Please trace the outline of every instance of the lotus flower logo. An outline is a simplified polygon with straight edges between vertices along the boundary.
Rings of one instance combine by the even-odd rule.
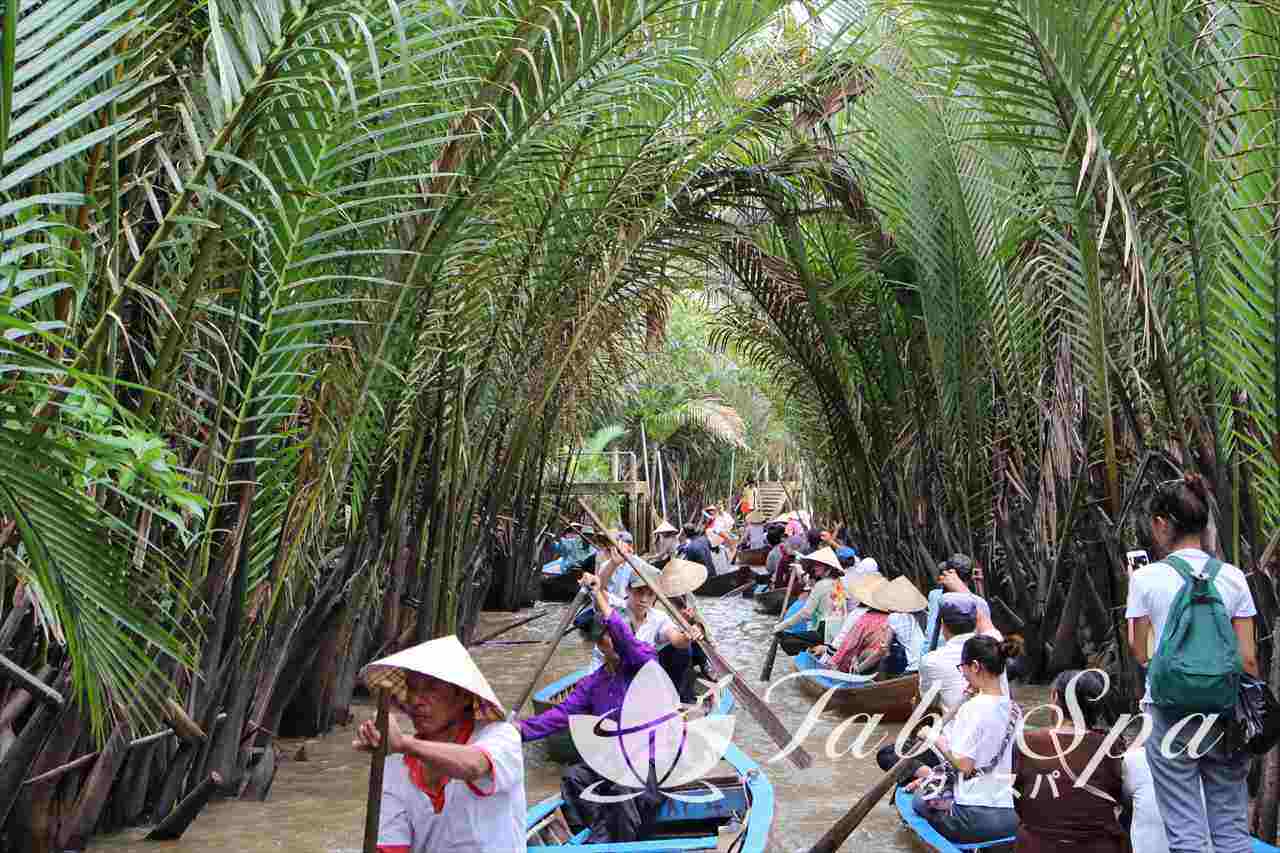
[[[603,778],[587,788],[581,796],[597,803],[616,803],[634,798],[651,785],[670,798],[690,802],[712,802],[723,797],[719,790],[703,780],[706,794],[671,790],[700,780],[721,760],[732,738],[735,718],[725,715],[713,715],[689,721],[679,709],[679,696],[672,682],[660,665],[652,660],[643,667],[628,688],[621,708],[602,716],[572,715],[569,721],[570,734],[584,761]],[[616,795],[596,794],[596,788],[605,780],[634,791]]]

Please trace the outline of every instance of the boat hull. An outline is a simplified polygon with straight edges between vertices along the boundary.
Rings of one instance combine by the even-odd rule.
[[[737,588],[751,580],[750,570],[744,567],[737,570],[733,570],[712,576],[708,576],[707,580],[695,590],[695,594],[703,596],[714,597],[723,595]]]
[[[901,722],[909,719],[920,699],[919,676],[915,673],[883,681],[868,680],[860,684],[851,684],[811,671],[822,670],[817,660],[806,651],[794,657],[795,668],[803,674],[796,679],[803,691],[816,699],[835,688],[825,708],[849,715],[860,713],[883,715],[884,722]]]
[[[901,819],[919,840],[931,850],[946,853],[984,849],[993,851],[997,848],[1006,846],[1011,849],[1015,838],[1002,839],[978,845],[971,844],[957,845],[947,840],[914,811],[911,804],[912,795],[899,787],[894,792],[894,803]],[[1265,843],[1257,839],[1253,839],[1252,853],[1280,853],[1280,848]]]
[[[786,596],[786,587],[776,587],[761,593],[757,593],[755,599],[758,612],[768,615],[780,615]]]
[[[768,555],[771,549],[770,547],[752,549],[740,548],[736,553],[735,561],[738,565],[743,566],[761,567],[766,565]]]
[[[734,815],[746,814],[740,843],[735,849],[745,853],[764,853],[768,847],[775,810],[773,786],[761,768],[735,745],[730,743],[723,760],[730,765],[744,785],[722,789],[722,799],[712,802],[687,802],[665,797],[657,815],[657,829],[665,838],[639,842],[589,845],[583,842],[588,831],[582,830],[570,843],[554,846],[538,846],[531,842],[529,850],[537,850],[591,853],[677,853],[690,850],[716,850],[717,839],[713,825],[726,823]],[[562,797],[553,796],[529,808],[527,815],[527,828],[532,828],[564,805]],[[697,827],[681,834],[678,827]]]

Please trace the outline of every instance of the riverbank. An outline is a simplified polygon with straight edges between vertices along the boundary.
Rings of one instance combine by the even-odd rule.
[[[179,842],[143,842],[144,828],[95,839],[93,849],[115,853],[148,853],[169,849],[190,853],[264,853],[287,850],[353,853],[360,847],[369,765],[368,757],[350,749],[351,727],[339,727],[323,738],[280,741],[284,757],[266,803],[231,801],[213,802]],[[801,772],[784,761],[765,766],[776,791],[775,848],[781,850],[807,849],[880,774],[872,758],[829,757],[826,742],[843,718],[831,713],[822,715],[804,742],[814,757],[814,767]],[[719,648],[754,686],[775,618],[756,614],[750,601],[737,598],[699,600],[699,605],[713,629]],[[504,703],[515,700],[537,662],[539,645],[478,647],[473,654]],[[904,853],[920,849],[903,828],[886,797],[844,846],[845,850],[866,849]],[[530,803],[558,792],[560,766],[547,760],[538,744],[526,746],[526,782]],[[772,694],[770,704],[793,732],[797,729],[812,703],[794,683],[781,684]],[[587,646],[574,634],[564,639],[543,676],[542,684],[580,668],[588,658]],[[737,713],[735,742],[761,763],[777,752],[774,745],[745,713]],[[552,604],[553,615],[503,635],[504,640],[541,639],[551,632],[563,605]],[[1015,693],[1026,708],[1045,700],[1047,688],[1016,686]],[[479,631],[510,620],[511,614],[485,614]],[[780,655],[773,679],[794,671],[789,660]],[[848,749],[855,733],[841,733],[834,745],[839,751]],[[371,715],[368,706],[354,709],[357,721]],[[882,732],[895,737],[899,726],[885,725]],[[295,758],[305,748],[306,762]]]

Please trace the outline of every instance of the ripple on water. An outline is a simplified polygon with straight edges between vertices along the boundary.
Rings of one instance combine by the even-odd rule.
[[[342,726],[323,738],[306,740],[309,761],[301,763],[288,760],[303,740],[281,742],[282,761],[268,803],[212,802],[179,842],[144,842],[145,828],[94,838],[93,849],[118,853],[157,853],[168,846],[186,853],[262,852],[298,850],[359,853],[368,780],[368,759],[350,750],[351,728]],[[826,753],[827,738],[843,718],[829,712],[820,718],[804,742],[815,761],[812,768],[801,772],[785,761],[764,765],[776,791],[774,842],[780,850],[806,849],[881,775],[873,759],[845,755],[832,760]],[[699,606],[713,631],[718,648],[753,686],[767,687],[758,680],[775,617],[756,614],[751,601],[736,597],[699,599]],[[472,653],[501,699],[514,702],[538,663],[539,646],[483,646]],[[886,798],[864,821],[843,850],[920,851]],[[533,803],[558,791],[560,766],[550,761],[537,743],[525,748],[527,794]],[[812,702],[793,682],[780,685],[771,696],[770,705],[791,731],[796,731]],[[543,677],[542,684],[566,675],[586,664],[590,649],[575,633],[563,640]],[[763,762],[778,750],[752,718],[738,710],[734,741],[756,760]],[[504,634],[504,639],[543,639],[551,634],[565,605],[551,604],[552,615]],[[1016,687],[1025,708],[1045,700],[1045,687]],[[773,678],[795,671],[787,656],[779,654]],[[870,741],[873,745],[882,733],[892,740],[900,726],[887,724]],[[511,618],[510,614],[485,614],[485,623],[498,625]],[[848,734],[838,740],[838,749],[848,749],[854,735]],[[359,719],[373,715],[369,708],[357,708]]]

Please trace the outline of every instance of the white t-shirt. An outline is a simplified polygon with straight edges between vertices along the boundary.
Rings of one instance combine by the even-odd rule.
[[[1122,785],[1124,793],[1132,800],[1131,842],[1133,850],[1142,853],[1169,853],[1169,844],[1160,810],[1155,797],[1154,784],[1144,748],[1140,746],[1124,753],[1122,761]]]
[[[1007,732],[1011,705],[1010,698],[979,694],[964,703],[943,732],[952,753],[972,760],[977,769],[985,768],[994,761]],[[1012,777],[1012,751],[1016,738],[1010,737],[994,768],[985,775],[958,779],[955,792],[955,802],[959,805],[983,806],[1012,809],[1014,805],[1011,787]]]
[[[1167,617],[1174,599],[1184,583],[1180,574],[1171,566],[1164,562],[1155,562],[1138,569],[1131,575],[1125,616],[1130,619],[1149,617],[1154,638],[1153,653],[1158,650]],[[1246,618],[1254,616],[1257,612],[1245,575],[1234,565],[1223,563],[1216,577],[1215,584],[1229,618]],[[1179,549],[1171,555],[1182,559],[1195,571],[1202,569],[1211,557],[1199,548]],[[1142,703],[1151,703],[1149,679]]]
[[[931,652],[922,656],[919,661],[920,687],[922,696],[928,694],[934,684],[938,684],[941,688],[937,699],[947,708],[954,707],[962,701],[968,684],[962,673],[957,668],[961,662],[964,643],[977,634],[969,633],[955,636]],[[1004,694],[1009,695],[1007,673],[1001,675],[1001,687]]]
[[[906,653],[907,663],[906,672],[914,672],[918,670],[921,656],[920,651],[923,644],[923,632],[914,616],[909,613],[890,613],[888,620],[889,627],[897,639],[904,647]]]
[[[521,739],[516,727],[505,721],[478,725],[467,743],[480,747],[490,759],[491,773],[477,784],[451,779],[444,785],[444,806],[438,814],[430,798],[412,782],[404,755],[388,756],[385,766],[378,838],[379,846],[408,846],[412,852],[445,851],[449,853],[505,853],[526,851],[526,803]]]
[[[649,608],[644,624],[632,630],[637,640],[653,645],[655,652],[668,645],[665,628],[674,623],[670,616],[658,606]],[[623,602],[611,596],[611,604],[617,609],[630,627],[632,619]],[[599,649],[593,647],[589,669],[593,671],[603,665],[604,659]]]

